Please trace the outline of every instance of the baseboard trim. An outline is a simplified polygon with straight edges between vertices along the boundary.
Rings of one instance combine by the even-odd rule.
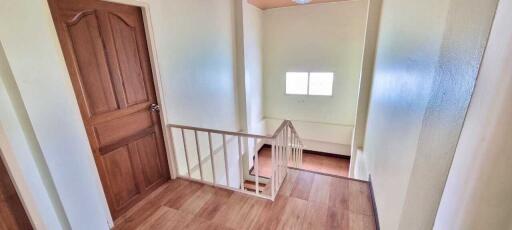
[[[380,226],[378,218],[378,214],[376,204],[374,192],[371,176],[370,174],[369,176],[369,182],[368,180],[370,191],[372,204],[374,220],[375,225],[377,230],[380,230]]]

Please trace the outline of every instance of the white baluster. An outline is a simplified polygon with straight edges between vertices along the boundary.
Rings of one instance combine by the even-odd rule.
[[[238,145],[239,157],[239,161],[240,179],[240,187],[243,191],[244,189],[244,183],[243,166],[243,159],[242,148],[242,143],[241,139],[242,139],[239,135],[238,137]]]
[[[225,134],[222,134],[223,147],[224,155],[225,166],[226,180],[226,184],[229,188],[229,169],[228,165],[227,150],[226,139]]]
[[[203,181],[202,163],[201,161],[200,146],[199,144],[197,130],[194,130],[195,139],[196,145],[197,155],[199,167],[200,175],[200,180]]]
[[[293,148],[293,163],[295,167],[298,167],[298,154],[297,141],[298,139],[295,133],[294,132]]]
[[[303,146],[301,142],[300,145],[300,149],[299,160],[299,164],[301,168],[302,166],[302,155],[304,155],[304,144]]]
[[[254,162],[255,178],[256,190],[256,194],[260,195],[259,194],[259,154],[257,146],[257,138],[253,138],[254,140],[254,147],[255,151],[254,156]]]
[[[188,177],[191,177],[190,165],[188,155],[186,139],[184,129],[181,129],[183,145],[184,145],[184,150],[187,166]]]
[[[213,181],[214,186],[216,183],[215,165],[214,158],[214,154],[212,144],[211,132],[208,132],[208,139],[210,154],[210,158],[212,167]]]
[[[277,168],[276,163],[277,165],[276,158],[277,146],[276,148],[277,139],[276,141],[275,137],[272,141],[272,158],[271,156],[272,170],[271,182],[272,188],[271,187],[272,195],[272,199],[275,199],[276,193],[277,172]]]
[[[278,143],[277,160],[276,159],[278,167],[277,172],[278,173],[277,180],[277,188],[275,189],[279,189],[279,185],[281,180],[282,168],[282,149],[283,151],[282,144],[282,135],[283,133],[281,132],[278,137]]]
[[[287,167],[290,160],[290,130],[289,126],[287,126],[286,131],[286,138],[285,136],[286,147],[285,168],[286,173],[287,171]]]
[[[283,145],[282,160],[282,164],[281,162],[282,168],[281,183],[284,179],[286,170],[285,171],[286,163],[286,154],[287,156],[286,149],[287,151],[286,142],[287,135],[286,130],[286,126],[283,133]],[[279,185],[281,186],[281,184]]]
[[[298,168],[299,166],[300,168],[299,156],[300,152],[299,154],[299,141],[300,141],[298,137],[295,141],[295,162]]]

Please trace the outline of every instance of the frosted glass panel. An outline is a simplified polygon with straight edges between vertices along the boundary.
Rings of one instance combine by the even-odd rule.
[[[308,73],[306,72],[287,72],[286,75],[286,94],[301,95],[307,95],[308,87]]]
[[[310,73],[309,86],[309,95],[331,96],[332,95],[333,83],[334,74],[331,72],[312,72]]]

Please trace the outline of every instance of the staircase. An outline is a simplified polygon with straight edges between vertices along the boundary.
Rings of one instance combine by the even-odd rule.
[[[302,164],[302,158],[303,146],[302,141],[290,120],[284,120],[274,134],[269,136],[202,128],[173,124],[167,126],[170,132],[176,167],[180,178],[199,182],[240,192],[268,199],[274,200],[288,172],[288,167],[300,168]],[[259,176],[259,156],[257,152],[263,144],[271,145],[271,176],[267,178]],[[254,168],[254,174],[249,173],[250,168]]]
[[[246,191],[256,192],[256,186],[255,182],[249,180],[245,180],[244,185],[244,189],[245,187]],[[267,190],[267,188],[266,184],[262,183],[260,183],[259,186],[259,193],[262,193]]]

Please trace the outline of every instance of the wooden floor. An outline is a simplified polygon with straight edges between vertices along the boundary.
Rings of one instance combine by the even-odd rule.
[[[369,188],[367,183],[303,171],[290,169],[287,177],[277,197],[275,202],[231,191],[180,179],[169,182],[156,191],[147,199],[116,221],[116,229],[280,229],[352,229],[371,230],[375,228]]]
[[[15,188],[14,184],[12,181],[6,166],[0,158],[0,230],[29,230],[33,228]]]
[[[303,153],[303,163],[302,168],[306,170],[339,176],[348,177],[348,173],[349,169],[350,161],[349,159],[340,158],[307,153]],[[265,177],[270,178],[272,170],[271,159],[271,148],[263,147],[259,152],[259,175]],[[250,173],[254,175],[254,172]]]

